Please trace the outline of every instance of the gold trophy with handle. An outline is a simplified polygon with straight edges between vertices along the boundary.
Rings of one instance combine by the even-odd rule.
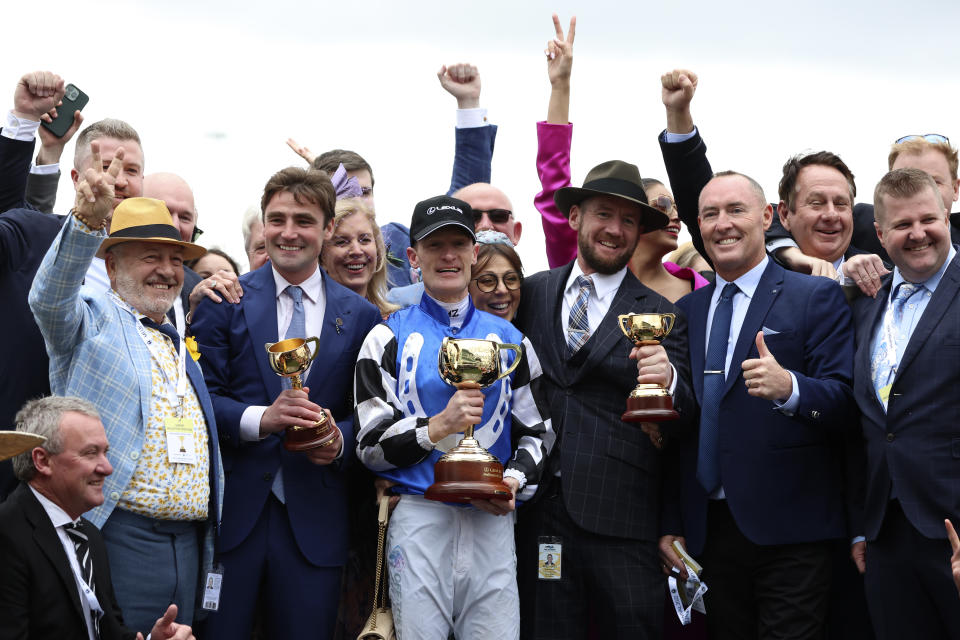
[[[627,422],[664,422],[678,419],[679,415],[674,409],[670,391],[659,384],[647,383],[640,383],[631,392],[627,400],[627,411],[622,414],[621,419]],[[619,327],[626,337],[638,347],[642,346],[657,345],[669,334],[674,325],[676,316],[671,313],[634,313],[617,316]]]
[[[274,343],[266,343],[265,348],[268,354],[270,366],[277,375],[290,379],[292,388],[298,390],[303,388],[301,375],[306,372],[319,350],[319,341],[317,337],[308,338],[290,338]],[[336,439],[336,431],[331,427],[325,413],[322,418],[314,423],[311,427],[288,426],[285,433],[284,448],[290,451],[302,451],[330,445]],[[314,347],[312,354],[307,343],[313,343]]]
[[[427,499],[445,502],[465,503],[473,499],[510,499],[512,492],[503,481],[503,467],[499,460],[482,447],[474,436],[474,425],[465,425],[464,436],[458,445],[442,456],[435,465],[435,481],[424,494]],[[486,388],[512,373],[519,364],[522,355],[521,346],[480,339],[457,339],[444,337],[438,356],[438,367],[441,378],[447,383],[458,388]],[[514,361],[505,371],[501,371],[500,352],[506,350],[513,351],[516,355]]]

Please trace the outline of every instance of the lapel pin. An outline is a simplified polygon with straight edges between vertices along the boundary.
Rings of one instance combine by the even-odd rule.
[[[343,321],[341,317],[337,317],[335,321],[335,327],[338,334],[339,336],[341,333],[341,329],[343,325]]]

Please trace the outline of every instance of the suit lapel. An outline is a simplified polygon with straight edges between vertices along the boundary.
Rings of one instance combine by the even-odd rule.
[[[735,380],[739,378],[741,371],[741,364],[746,358],[751,347],[755,342],[757,333],[762,329],[764,321],[773,303],[782,290],[783,286],[783,268],[769,260],[752,298],[741,326],[725,382],[724,395],[731,389]]]
[[[326,365],[335,361],[344,348],[346,340],[343,336],[344,327],[349,327],[353,319],[351,301],[346,297],[354,294],[345,292],[337,287],[331,285],[331,278],[321,269],[325,296],[325,306],[320,338],[322,357],[321,361],[316,361],[312,364],[304,385],[312,388],[311,381],[327,375],[329,371]],[[317,353],[314,358],[320,358],[321,353]]]
[[[244,316],[254,355],[254,359],[268,393],[268,397],[276,398],[282,391],[281,379],[270,367],[264,344],[278,342],[276,288],[271,267],[257,269],[246,284],[246,291],[241,309]]]
[[[876,329],[880,326],[882,316],[886,308],[892,282],[892,276],[888,276],[878,292],[876,298],[869,303],[868,309],[864,314],[862,322],[856,329],[861,333],[860,342],[855,357],[854,379],[867,381],[864,385],[872,407],[876,412],[876,416],[884,416],[885,412],[875,392],[872,376],[872,351],[871,347]],[[882,423],[883,419],[876,422]]]
[[[84,615],[75,578],[66,556],[64,547],[45,510],[27,486],[22,484],[18,489],[20,493],[19,500],[28,521],[34,529],[34,539],[38,546],[54,567],[80,619],[84,621]]]
[[[530,307],[535,312],[544,313],[543,317],[531,325],[547,325],[547,335],[551,337],[547,342],[552,360],[558,365],[555,369],[555,375],[559,375],[567,368],[561,366],[567,359],[567,339],[566,328],[567,318],[563,318],[563,301],[565,286],[573,265],[573,261],[565,267],[552,270],[548,273],[548,281],[542,293],[543,297],[542,304],[535,304]]]
[[[949,306],[960,291],[960,282],[958,278],[960,270],[960,251],[945,271],[939,283],[909,340],[897,369],[897,378],[906,369],[929,338],[934,329],[943,318]]]
[[[583,366],[577,368],[575,379],[588,375],[601,363],[613,348],[623,349],[626,355],[632,346],[619,327],[618,315],[640,312],[655,312],[660,309],[645,307],[648,289],[642,285],[628,269],[615,295],[606,314],[600,324],[583,347],[588,349],[586,360]]]

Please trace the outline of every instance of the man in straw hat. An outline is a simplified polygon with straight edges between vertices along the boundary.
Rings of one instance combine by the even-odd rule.
[[[571,263],[526,279],[516,324],[531,340],[545,372],[541,379],[558,440],[546,465],[536,501],[521,515],[517,550],[521,601],[522,638],[584,638],[592,616],[604,637],[660,638],[663,615],[663,582],[657,558],[659,528],[661,455],[639,425],[621,421],[627,397],[637,382],[658,383],[672,391],[674,407],[681,417],[663,431],[690,426],[696,407],[689,384],[685,322],[681,315],[661,345],[635,348],[618,327],[617,315],[632,313],[677,313],[668,300],[640,283],[627,267],[640,234],[667,226],[667,216],[649,205],[636,165],[611,160],[591,169],[582,188],[566,187],[556,192],[555,201],[577,233],[578,257]],[[537,561],[543,543],[555,544],[550,550],[561,569],[558,577],[538,576]]]
[[[218,521],[223,482],[214,412],[199,368],[166,315],[183,285],[183,261],[204,254],[204,248],[183,241],[162,201],[146,198],[127,198],[113,209],[115,181],[123,162],[124,150],[119,148],[105,171],[96,140],[90,146],[95,159],[78,183],[76,205],[40,266],[28,299],[49,352],[51,388],[55,394],[74,395],[92,402],[99,410],[111,444],[111,460],[116,471],[104,481],[104,502],[86,514],[89,520],[102,530],[120,603],[128,623],[137,628],[148,628],[158,607],[174,602],[179,608],[178,621],[191,622],[200,568],[212,561],[214,526]],[[104,257],[112,289],[99,295],[80,289],[84,273],[95,255]],[[111,211],[113,217],[109,237],[103,231]]]
[[[0,434],[0,458],[15,453],[14,468],[21,485],[0,507],[0,571],[5,576],[0,591],[0,618],[3,622],[1,637],[59,638],[92,640],[143,639],[143,635],[126,628],[114,595],[104,542],[98,529],[80,515],[105,501],[101,488],[114,469],[107,457],[108,441],[96,407],[81,398],[51,396],[29,401],[17,415],[17,431]],[[155,608],[164,615],[150,624],[151,639],[193,639],[190,626],[173,623],[178,607],[164,604]]]

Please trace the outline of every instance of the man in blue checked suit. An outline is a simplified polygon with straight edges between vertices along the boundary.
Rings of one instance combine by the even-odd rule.
[[[172,324],[164,317],[183,287],[183,261],[204,254],[204,248],[182,241],[163,202],[146,198],[128,198],[114,208],[114,184],[123,164],[124,148],[118,148],[107,170],[103,170],[98,140],[91,143],[92,165],[79,180],[76,205],[42,261],[28,298],[50,356],[50,388],[57,394],[77,396],[92,402],[100,412],[110,444],[110,460],[115,472],[104,481],[104,503],[85,514],[101,530],[108,550],[114,583],[126,622],[137,628],[150,628],[158,610],[173,602],[179,607],[178,621],[191,625],[201,570],[212,563],[214,532],[222,502],[223,479],[214,411],[199,368],[190,356]],[[105,295],[80,292],[84,275],[94,255],[104,258],[111,288]],[[112,211],[111,236],[102,232]]]
[[[220,610],[211,616],[205,634],[214,639],[248,638],[261,585],[266,606],[266,627],[268,638],[332,637],[348,540],[346,485],[342,468],[351,460],[354,440],[351,387],[357,354],[365,336],[381,319],[376,307],[334,281],[317,266],[323,240],[332,230],[335,193],[327,174],[290,167],[275,174],[266,185],[261,205],[269,263],[239,279],[245,293],[239,304],[215,304],[204,301],[198,307],[191,326],[197,339],[221,434],[227,478],[223,520],[217,558],[225,568]],[[304,390],[287,389],[270,367],[264,345],[283,338],[319,337],[320,351],[303,377]],[[338,431],[332,444],[301,453],[284,449],[284,433],[288,426],[309,427],[325,413]]]
[[[854,394],[861,412],[867,455],[862,532],[865,536],[865,590],[877,638],[960,638],[960,606],[950,572],[951,549],[944,525],[944,518],[960,524],[960,402],[957,391],[960,384],[960,261],[950,236],[949,216],[933,178],[917,169],[897,169],[885,175],[875,189],[874,200],[877,235],[896,267],[883,283],[875,298],[861,298],[854,305],[857,339]]]
[[[699,234],[717,272],[716,282],[682,298],[677,304],[688,319],[690,369],[700,410],[699,434],[668,448],[675,481],[666,484],[664,533],[659,545],[665,568],[683,566],[670,546],[677,538],[704,565],[708,630],[714,638],[773,637],[822,638],[830,579],[830,541],[849,536],[844,497],[843,453],[856,425],[851,398],[853,339],[850,313],[839,286],[828,279],[787,272],[765,254],[764,233],[773,215],[758,183],[741,174],[726,172],[714,175],[701,192],[699,202]]]

